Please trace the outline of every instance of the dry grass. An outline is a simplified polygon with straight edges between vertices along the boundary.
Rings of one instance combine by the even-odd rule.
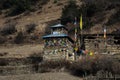
[[[99,55],[95,56],[88,56],[83,58],[83,59],[76,61],[72,62],[64,60],[54,60],[56,61],[52,60],[50,61],[45,61],[39,65],[38,69],[39,71],[37,72],[42,72],[42,73],[46,72],[50,72],[55,71],[53,72],[64,71],[68,71],[72,74],[76,76],[82,76],[86,74],[88,75],[92,74],[94,75],[98,72],[102,70],[105,71],[113,73],[111,74],[116,74],[120,75],[120,65],[119,61],[110,56],[102,55]]]
[[[44,73],[40,74],[30,74],[18,75],[4,76],[0,76],[0,80],[83,80],[81,78],[73,76],[68,73]]]
[[[102,71],[101,70],[110,72],[114,74],[120,74],[119,70],[120,72],[120,62],[112,57],[110,56],[105,56],[107,55],[103,56],[100,56],[88,57],[78,61],[74,62],[73,63],[70,67],[70,70],[73,75],[82,76],[86,74],[88,75],[92,74],[96,74],[98,71]]]
[[[40,64],[39,68],[39,72],[43,73],[48,72],[52,72],[65,71],[67,68],[68,70],[69,65],[70,67],[70,62],[66,60],[53,60],[49,61],[44,61],[44,62]]]
[[[13,45],[13,44],[11,45],[6,47],[6,46],[0,46],[0,53],[3,53],[6,52],[9,53],[8,55],[5,56],[5,57],[8,57],[9,58],[9,57],[14,57],[15,58],[16,57],[16,58],[23,58],[23,57],[27,57],[30,56],[31,54],[33,54],[33,53],[39,53],[39,52],[43,51],[43,44],[26,44],[26,45],[25,44],[24,45],[19,45],[19,46],[18,45]],[[4,57],[4,56],[3,56]]]
[[[83,77],[84,80],[118,80],[120,76],[118,75],[114,75],[111,73],[106,71],[102,71],[102,69],[100,72],[99,70],[95,76],[94,75],[86,76]]]
[[[73,75],[81,77],[85,75],[89,76],[90,75],[97,75],[99,71],[107,72],[112,74],[115,75],[120,75],[120,65],[119,61],[115,59],[110,56],[103,56],[97,55],[99,56],[92,56],[84,57],[83,59],[73,62],[71,62],[63,60],[59,60],[43,61],[42,63],[40,62],[34,62],[34,61],[32,62],[38,64],[36,65],[35,65],[31,68],[34,69],[35,69],[35,73],[38,72],[42,74],[38,74],[41,76],[36,77],[36,80],[40,79],[41,80],[59,80],[59,79],[60,78],[60,79],[61,80],[64,80],[65,77],[62,77],[63,79],[56,75],[62,75],[60,74],[66,72],[66,71],[71,73],[70,77],[73,78],[72,74]],[[22,75],[22,78],[21,75],[18,75],[17,76],[21,80],[29,80],[33,79],[32,77],[34,76],[35,78],[36,74],[24,74],[27,76]],[[17,80],[16,78],[16,75],[12,76],[11,78],[11,76],[0,77],[1,80],[4,80],[8,78],[9,77],[10,77],[10,80]],[[47,76],[48,74],[52,76],[53,77],[48,76],[50,77]],[[59,72],[58,74],[55,72]],[[69,80],[73,80],[75,79],[71,79]],[[44,73],[44,77],[43,75]],[[58,77],[59,77],[58,79],[57,77]],[[67,78],[68,80],[68,77]]]

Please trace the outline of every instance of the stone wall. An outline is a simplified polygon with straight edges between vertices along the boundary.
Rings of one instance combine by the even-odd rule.
[[[56,43],[55,44],[53,39],[52,43],[54,43],[54,45],[50,46],[49,45],[44,48],[44,60],[49,59],[73,59],[74,53],[73,55],[73,50],[72,43],[66,38],[61,39],[63,38],[60,39],[56,39]],[[59,44],[56,44],[57,43]]]
[[[86,39],[84,40],[85,44],[85,46],[86,50],[95,52],[96,53],[106,53],[110,54],[108,53],[115,54],[119,54],[120,52],[120,45],[118,44],[113,43],[116,41],[116,40],[112,38],[110,39],[106,39],[106,40],[102,38],[98,38],[100,39]]]

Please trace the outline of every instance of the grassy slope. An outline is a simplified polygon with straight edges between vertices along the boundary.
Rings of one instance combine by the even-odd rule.
[[[9,80],[7,79],[12,80],[83,80],[81,78],[73,76],[68,73],[44,73],[42,74],[29,74],[19,75],[5,76],[0,76],[0,80]]]
[[[5,16],[4,14],[0,15],[0,27],[2,27],[8,22],[12,22],[12,23],[16,22],[17,24],[18,32],[22,26],[24,29],[25,25],[32,23],[34,23],[38,25],[37,30],[39,32],[42,34],[44,34],[46,27],[48,22],[59,19],[61,16],[62,9],[64,6],[65,5],[66,5],[68,0],[61,0],[57,3],[53,3],[55,2],[52,0],[50,0],[47,4],[43,5],[42,8],[28,14],[29,13],[25,13],[12,17],[3,17]],[[94,24],[94,26],[86,31],[84,32],[87,33],[85,32],[90,33],[102,33],[102,28],[103,24],[107,22],[110,18],[111,15],[115,14],[116,10],[117,9],[113,9],[111,10],[107,10],[102,12],[98,12],[90,19],[94,22],[98,22]],[[120,23],[118,23],[120,22],[116,23],[112,25],[111,24],[108,28],[108,30],[110,33],[117,30],[119,28],[118,26]],[[80,5],[80,2],[81,1],[77,0],[77,4]],[[101,20],[103,21],[100,21]]]

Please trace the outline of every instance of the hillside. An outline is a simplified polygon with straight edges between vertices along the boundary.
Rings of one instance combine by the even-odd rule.
[[[0,17],[0,27],[1,32],[4,32],[4,27],[8,27],[12,25],[14,25],[16,29],[16,32],[14,32],[7,36],[5,36],[5,40],[6,38],[8,39],[12,37],[13,38],[20,32],[22,31],[27,36],[39,36],[39,40],[43,40],[40,38],[47,32],[49,32],[48,26],[54,24],[58,22],[58,18],[59,20],[63,14],[62,10],[68,5],[69,1],[70,0],[47,0],[45,3],[40,2],[45,0],[37,0],[37,2],[32,5],[29,6],[31,6],[33,10],[26,10],[29,8],[25,8],[20,14],[12,15],[8,15],[9,11],[11,11],[11,9],[14,6],[10,6],[11,8],[3,9],[5,8],[3,8],[0,12],[1,12]],[[83,24],[89,28],[84,29],[84,33],[87,34],[103,33],[103,26],[106,25],[107,29],[107,33],[111,33],[114,32],[119,31],[120,19],[119,12],[120,14],[120,1],[118,0],[113,1],[111,0],[102,0],[99,2],[100,1],[88,0],[76,0],[76,5],[80,8],[82,9],[83,8],[84,10],[84,6],[82,7],[80,7],[84,4],[86,4],[87,7],[85,9],[87,10],[86,13],[83,13],[83,19],[84,17]],[[32,26],[30,25],[34,25],[36,29],[29,33],[26,33],[27,29],[27,26]],[[73,31],[74,27],[72,26],[70,26],[69,29]],[[28,37],[26,38],[30,38],[32,37]],[[4,38],[3,36],[2,39]]]
[[[0,76],[0,79],[5,80],[7,80],[9,77],[9,80],[34,80],[32,79],[37,80],[83,80],[81,78],[74,76],[73,76],[68,73],[62,72],[58,72],[60,73],[54,72],[56,73],[42,73],[38,74],[40,73],[34,74],[26,74],[22,75],[8,76]]]
[[[39,32],[44,32],[45,27],[47,24],[46,23],[53,20],[58,20],[56,19],[60,18],[61,14],[61,11],[63,6],[57,6],[57,4],[53,4],[53,0],[50,0],[49,2],[42,6],[42,8],[37,10],[33,12],[28,12],[30,13],[25,12],[21,14],[14,16],[5,17],[5,16],[4,12],[1,16],[0,14],[0,23],[1,21],[0,27],[4,27],[3,26],[7,24],[5,23],[11,23],[9,22],[13,23],[17,23],[16,26],[17,28],[22,27],[24,28],[26,25],[33,23],[37,24],[37,28],[41,31]],[[63,2],[64,4],[64,1]]]

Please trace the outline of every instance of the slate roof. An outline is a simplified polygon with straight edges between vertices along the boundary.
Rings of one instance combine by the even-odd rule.
[[[43,35],[43,40],[45,38],[58,37],[68,37],[68,35],[66,34],[52,34],[44,36]]]
[[[56,24],[58,25],[51,26],[52,28],[63,27],[65,26],[61,24]]]
[[[43,39],[54,38],[67,38],[73,43],[75,42],[66,34],[49,34],[51,35],[46,35],[42,37]]]
[[[68,30],[65,26],[61,24],[56,24],[58,25],[51,26],[51,28],[63,28],[67,30]]]

